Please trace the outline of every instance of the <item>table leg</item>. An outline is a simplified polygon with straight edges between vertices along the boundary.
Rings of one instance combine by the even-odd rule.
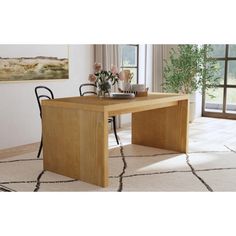
[[[134,113],[132,115],[132,143],[135,144],[154,147],[164,149],[180,152],[186,153],[188,149],[188,100],[183,100],[178,102],[178,105],[164,108],[157,109]]]
[[[78,179],[93,184],[104,187],[108,186],[108,134],[107,119],[108,115],[101,112],[83,111],[85,110],[72,109],[44,106],[43,109],[43,149],[44,169],[73,178]]]

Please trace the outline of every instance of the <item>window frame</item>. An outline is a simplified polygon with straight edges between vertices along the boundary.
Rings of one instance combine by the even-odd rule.
[[[227,85],[228,73],[228,67],[229,61],[236,61],[236,57],[230,57],[229,54],[229,44],[226,44],[225,47],[225,53],[224,57],[217,57],[213,58],[216,59],[218,61],[224,61],[225,65],[224,66],[224,83],[217,86],[217,88],[223,88],[223,103],[222,112],[216,112],[206,111],[205,108],[206,97],[205,93],[203,93],[202,102],[202,116],[205,117],[219,118],[232,119],[236,119],[236,114],[230,113],[227,112],[227,89],[230,88],[235,88],[236,90],[236,85],[228,84]]]
[[[134,66],[124,66],[122,63],[120,66],[120,67],[122,70],[129,69],[136,69],[137,73],[137,78],[136,82],[138,85],[139,81],[139,44],[124,44],[120,46],[129,46],[136,47],[137,49],[137,59],[136,57],[137,64]],[[120,58],[121,56],[121,61],[123,64],[123,58],[122,51],[121,49],[121,53]]]

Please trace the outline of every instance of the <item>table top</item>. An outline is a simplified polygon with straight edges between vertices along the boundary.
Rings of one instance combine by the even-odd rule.
[[[150,93],[145,97],[138,97],[127,99],[118,99],[107,97],[103,98],[95,96],[87,96],[73,97],[61,98],[50,100],[42,100],[42,106],[52,106],[59,107],[80,109],[93,111],[114,112],[118,114],[126,113],[134,110],[138,108],[140,109],[144,108],[148,106],[148,109],[150,109],[152,105],[154,110],[156,105],[160,104],[171,103],[174,105],[176,105],[178,101],[184,100],[188,100],[188,95],[171,94],[165,93]]]

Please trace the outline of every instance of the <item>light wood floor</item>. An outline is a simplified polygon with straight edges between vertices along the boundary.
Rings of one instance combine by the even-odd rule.
[[[29,144],[15,147],[11,148],[5,149],[0,150],[0,159],[1,159],[17,155],[19,155],[31,152],[37,151],[37,150],[39,147],[39,143],[31,143],[33,144]]]

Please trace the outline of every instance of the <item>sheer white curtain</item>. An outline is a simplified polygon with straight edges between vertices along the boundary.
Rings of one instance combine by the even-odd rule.
[[[116,66],[118,69],[119,71],[120,65],[120,58],[119,45],[111,44],[105,45],[101,44],[99,45],[94,45],[94,62],[100,63],[102,64],[102,68],[106,70],[110,70],[112,65]],[[112,90],[115,91],[117,90],[117,85],[115,85]]]
[[[94,62],[100,63],[102,64],[102,68],[106,70],[110,70],[112,65],[117,66],[118,70],[119,70],[120,66],[120,60],[119,45],[110,44],[106,45],[101,44],[99,45],[94,45]],[[119,127],[121,126],[120,121],[120,116],[116,116],[117,123],[117,127]],[[114,91],[116,91],[118,85],[116,85],[111,89]]]
[[[177,45],[172,45],[168,44],[170,45],[152,45],[152,54],[153,52],[152,59],[153,57],[152,64],[152,91],[155,92],[163,92],[162,87],[162,85],[164,81],[163,75],[164,65],[164,60],[167,60],[169,57],[169,53],[172,48],[176,49],[177,47]]]
[[[151,91],[156,92],[163,92],[162,87],[162,83],[164,82],[163,75],[164,64],[164,60],[168,59],[171,48],[177,49],[177,45],[171,44],[163,45],[159,44],[149,45],[145,47],[145,52],[143,56],[145,57],[145,69],[144,67],[145,73],[145,84],[149,85]],[[112,64],[120,68],[120,58],[119,45],[112,44],[106,45],[101,44],[99,45],[94,45],[94,62],[101,63],[104,69],[109,70]]]
[[[118,69],[120,67],[119,52],[119,45],[111,45],[113,44],[108,45],[104,45],[100,44],[102,45],[94,45],[94,61],[102,64],[103,69],[107,70],[111,69],[111,65],[115,65]]]

